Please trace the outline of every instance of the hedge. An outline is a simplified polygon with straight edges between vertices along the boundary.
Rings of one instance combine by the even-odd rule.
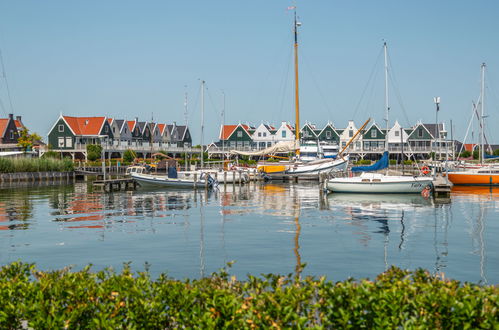
[[[57,159],[48,157],[50,158],[0,158],[0,173],[32,172],[66,172],[74,170],[74,165],[71,159]]]
[[[66,269],[46,272],[37,270],[34,264],[14,262],[0,269],[0,328],[11,329],[30,327],[37,329],[51,328],[97,328],[101,329],[124,328],[156,329],[173,328],[302,328],[306,327],[325,328],[488,328],[498,328],[498,288],[446,279],[443,275],[432,275],[426,270],[407,271],[393,267],[372,281],[366,279],[358,281],[351,279],[334,283],[324,278],[301,277],[290,274],[286,276],[269,274],[259,277],[249,276],[245,281],[239,281],[223,269],[207,278],[176,280],[164,274],[153,280],[147,271],[132,273],[127,263],[119,274],[111,269],[93,272],[89,265],[79,272]]]

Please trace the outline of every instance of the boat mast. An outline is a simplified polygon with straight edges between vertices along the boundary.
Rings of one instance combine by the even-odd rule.
[[[385,41],[383,46],[384,50],[384,58],[385,80],[385,119],[386,125],[385,146],[385,151],[388,151],[388,140],[389,126],[389,122],[388,120],[390,107],[389,107],[388,86],[388,73],[387,52],[387,44]]]
[[[223,100],[222,119],[222,161],[225,161],[225,140],[223,134],[225,127],[225,93],[226,92],[222,91],[223,96]],[[224,163],[221,165],[224,166]]]
[[[480,164],[483,164],[485,152],[484,149],[484,141],[485,137],[484,136],[485,132],[484,121],[484,95],[485,83],[484,85],[485,77],[485,70],[486,64],[482,62],[481,69],[481,97],[480,95],[481,101],[481,105],[480,126],[481,129],[480,134]]]
[[[186,90],[184,93],[184,119],[186,128],[185,128],[187,131],[188,127],[188,94]],[[188,166],[187,152],[185,152],[185,169],[187,172]]]
[[[201,82],[201,141],[200,160],[201,168],[205,167],[204,166],[203,154],[204,154],[203,145],[204,125],[204,92],[205,86],[204,88],[205,82],[203,79]]]
[[[296,156],[299,157],[300,153],[298,146],[300,139],[300,128],[299,105],[299,90],[298,67],[298,36],[297,30],[301,23],[297,21],[296,6],[294,9],[294,58],[295,80],[295,138]]]

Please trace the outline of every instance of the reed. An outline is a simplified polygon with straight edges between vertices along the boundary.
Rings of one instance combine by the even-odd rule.
[[[34,172],[65,172],[74,170],[74,166],[73,162],[69,159],[65,159],[43,158],[0,158],[0,173]]]

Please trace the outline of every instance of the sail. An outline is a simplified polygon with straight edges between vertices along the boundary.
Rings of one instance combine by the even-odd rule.
[[[380,160],[378,160],[375,164],[368,166],[361,166],[353,167],[351,168],[352,172],[360,172],[375,171],[387,168],[389,164],[389,160],[388,153],[386,150]]]
[[[293,152],[299,148],[299,141],[282,141],[275,144],[275,145],[259,151],[246,152],[246,151],[231,150],[230,153],[235,154],[249,156],[255,156],[268,155],[278,153],[284,153]]]

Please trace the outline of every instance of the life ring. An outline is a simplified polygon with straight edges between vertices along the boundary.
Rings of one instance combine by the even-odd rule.
[[[425,175],[430,173],[430,170],[428,166],[423,166],[421,169],[421,173]]]

